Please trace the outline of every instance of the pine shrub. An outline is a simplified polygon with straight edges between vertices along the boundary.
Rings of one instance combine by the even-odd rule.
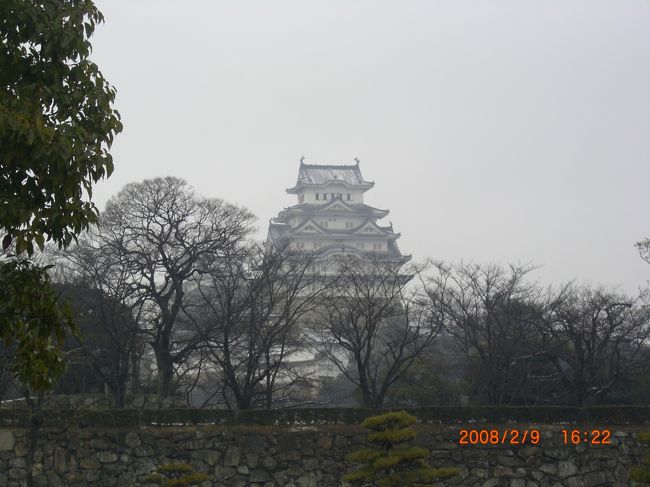
[[[347,460],[361,464],[360,468],[344,476],[343,480],[354,485],[377,485],[381,487],[396,487],[427,486],[440,479],[454,476],[459,472],[459,468],[432,468],[426,461],[429,455],[428,449],[407,445],[417,435],[412,426],[418,421],[415,417],[403,411],[388,413],[368,418],[360,425],[370,431],[367,438],[370,448],[360,450],[349,455]]]

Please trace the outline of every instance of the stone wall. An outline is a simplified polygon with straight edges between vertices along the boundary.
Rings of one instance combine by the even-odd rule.
[[[145,426],[130,428],[72,428],[65,430],[45,430],[35,456],[35,480],[37,486],[117,486],[121,487],[147,485],[143,480],[158,464],[176,461],[193,464],[195,470],[212,474],[214,480],[206,482],[202,486],[238,487],[249,486],[265,487],[278,486],[296,487],[341,486],[340,476],[351,469],[344,459],[347,454],[363,445],[366,433],[358,427],[345,425],[301,426],[206,426]],[[430,463],[434,466],[456,466],[461,468],[461,474],[438,485],[531,487],[560,487],[629,486],[629,467],[639,463],[647,452],[647,447],[639,442],[637,435],[649,427],[638,426],[612,427],[612,444],[608,446],[565,445],[561,431],[567,425],[469,425],[478,429],[537,428],[542,432],[539,446],[460,446],[458,442],[460,426],[421,424],[416,427],[419,434],[415,442],[431,450]],[[15,487],[25,485],[26,434],[24,429],[2,428],[0,432],[0,486]]]

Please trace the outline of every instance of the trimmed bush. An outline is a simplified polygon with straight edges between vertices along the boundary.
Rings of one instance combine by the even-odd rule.
[[[344,476],[342,480],[357,485],[371,484],[383,487],[393,487],[402,486],[406,487],[431,485],[434,481],[455,475],[459,472],[459,468],[432,468],[426,461],[430,452],[424,448],[408,446],[407,443],[415,438],[416,432],[410,427],[417,422],[416,418],[404,411],[387,413],[365,419],[361,426],[369,430],[368,438],[371,448],[360,450],[349,455],[348,460],[363,465],[358,469]]]

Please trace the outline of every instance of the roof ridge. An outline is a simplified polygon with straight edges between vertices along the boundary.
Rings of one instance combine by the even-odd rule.
[[[358,164],[326,164],[310,164],[302,163],[303,168],[304,167],[315,167],[324,168],[328,167],[341,168],[348,168],[353,169],[358,167]]]

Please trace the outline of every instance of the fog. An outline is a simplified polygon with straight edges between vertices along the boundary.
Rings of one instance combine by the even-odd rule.
[[[118,92],[116,104],[125,125],[113,147],[115,174],[96,188],[95,200],[100,207],[126,183],[168,174],[185,178],[200,193],[246,206],[258,216],[259,236],[265,237],[269,219],[296,200],[284,191],[295,184],[300,156],[309,164],[352,164],[358,156],[364,178],[376,184],[366,195],[366,203],[392,212],[381,223],[392,221],[402,251],[417,260],[428,256],[449,261],[528,262],[543,266],[535,273],[542,283],[558,283],[571,279],[614,286],[633,293],[650,279],[650,267],[640,259],[633,243],[650,236],[650,4],[645,1],[467,1],[191,2],[98,0],[106,21],[93,36],[94,60]]]

